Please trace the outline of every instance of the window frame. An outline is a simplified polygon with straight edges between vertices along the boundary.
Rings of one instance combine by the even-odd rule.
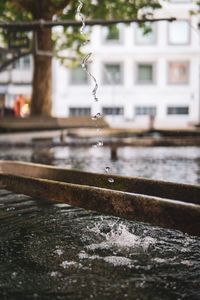
[[[184,19],[179,19],[177,20],[176,20],[172,22],[168,22],[167,31],[167,41],[168,45],[173,46],[187,46],[191,44],[191,31],[190,22],[191,24],[190,20]],[[170,41],[170,25],[176,22],[186,22],[188,24],[189,32],[188,41],[185,43],[174,43]]]
[[[141,85],[152,86],[156,84],[157,72],[156,67],[157,69],[157,63],[154,61],[145,61],[143,62],[139,61],[135,63],[135,84],[137,85]],[[152,65],[153,69],[152,67],[152,77],[153,75],[152,81],[141,82],[139,79],[139,65]]]
[[[86,78],[87,78],[86,82],[83,82],[79,83],[73,82],[72,77],[72,70],[74,70],[77,68],[70,68],[69,71],[69,85],[74,86],[88,86],[90,82],[88,74],[86,72]],[[83,72],[85,72],[83,68],[80,66],[78,66],[79,68],[83,70]]]
[[[102,114],[105,116],[109,116],[107,117],[111,116],[115,116],[117,117],[120,116],[124,116],[124,107],[122,106],[102,106]],[[114,109],[118,109],[120,110],[118,111],[123,113],[115,114],[112,113],[110,114],[105,113],[105,109],[112,109],[110,110]]]
[[[189,85],[190,83],[190,61],[185,61],[187,60],[182,61],[178,60],[179,61],[172,60],[174,61],[168,61],[167,64],[167,84],[171,86],[176,86],[174,85],[180,86]],[[185,82],[181,82],[177,83],[170,82],[170,64],[173,63],[185,63],[187,66],[187,80]]]
[[[158,24],[154,23],[151,24],[156,27],[154,28],[155,32],[155,38],[154,42],[150,43],[142,43],[137,41],[137,29],[139,28],[138,25],[139,24],[134,24],[134,44],[137,46],[145,46],[143,47],[147,46],[145,47],[151,46],[155,46],[157,44],[158,40]]]
[[[91,116],[91,108],[92,110],[91,106],[69,106],[69,112],[69,116],[73,117],[76,116]],[[73,108],[75,110],[79,110],[83,109],[88,110],[89,114],[71,114],[70,112]]]
[[[103,63],[102,61],[101,72],[101,81],[102,85],[107,86],[123,86],[124,84],[124,63],[121,61],[114,62],[110,62],[104,61]],[[104,77],[105,72],[104,68],[105,70],[105,65],[119,65],[121,70],[121,78],[120,83],[114,83],[116,82],[112,83],[114,82],[111,83],[105,82]]]
[[[102,26],[101,31],[101,36],[102,44],[105,45],[122,45],[124,42],[124,25],[122,28],[122,25],[120,29],[119,27],[119,39],[115,40],[109,40],[109,39],[107,40],[104,35],[103,30],[105,26]],[[114,24],[112,24],[117,26],[118,25],[120,26],[122,24]],[[108,25],[107,27],[109,27]]]
[[[22,57],[13,62],[12,67],[13,65],[13,70],[16,71],[30,71],[32,67],[32,59],[31,55],[27,55],[27,56]],[[28,57],[29,63],[30,64],[25,64],[25,61]]]
[[[148,117],[152,116],[156,117],[157,113],[157,106],[155,105],[135,105],[134,108],[134,116],[137,117]],[[141,109],[145,108],[152,109],[152,111],[154,110],[153,114],[151,113],[146,114],[142,113],[136,113],[136,110],[139,108],[143,108]]]
[[[170,0],[170,3],[173,4],[183,4],[188,3],[188,4],[193,2],[190,0],[180,0],[182,1],[176,0]]]
[[[170,105],[172,106],[167,106],[166,109],[166,115],[169,116],[189,116],[190,112],[190,108],[189,105],[180,106]],[[169,112],[170,109],[174,110],[172,109],[178,109],[176,108],[180,109],[179,108],[183,109],[187,109],[187,113],[169,113]]]

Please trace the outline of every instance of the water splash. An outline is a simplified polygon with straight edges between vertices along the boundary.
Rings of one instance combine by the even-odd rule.
[[[131,231],[125,222],[120,221],[120,219],[114,220],[106,220],[105,218],[100,220],[93,224],[93,226],[89,228],[87,226],[87,238],[89,233],[89,239],[90,243],[85,246],[78,254],[79,259],[84,260],[102,260],[107,263],[111,264],[115,266],[125,266],[129,268],[138,268],[137,255],[142,252],[145,253],[152,251],[152,247],[155,247],[157,240],[149,236],[140,236]]]
[[[59,256],[61,256],[63,253],[64,252],[60,249],[57,249],[53,252]]]
[[[66,260],[64,261],[59,265],[65,269],[71,266],[76,266],[77,264],[77,262],[73,261],[68,261]]]

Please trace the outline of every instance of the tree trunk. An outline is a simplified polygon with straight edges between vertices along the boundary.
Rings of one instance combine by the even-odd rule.
[[[34,59],[33,82],[33,88],[31,106],[31,115],[51,116],[52,100],[52,57],[50,57],[37,53],[39,51],[52,51],[53,47],[51,36],[51,28],[39,28],[35,33],[34,43],[36,43],[36,50],[34,54]]]

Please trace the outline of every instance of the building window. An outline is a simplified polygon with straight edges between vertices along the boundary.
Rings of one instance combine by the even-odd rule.
[[[104,64],[103,67],[103,84],[111,85],[115,85],[122,84],[123,79],[122,78],[122,68],[121,64],[117,63],[115,65],[115,63],[113,64]]]
[[[121,24],[116,24],[118,25],[111,25],[106,27],[102,27],[102,31],[103,37],[104,42],[113,43],[113,42],[115,43],[119,43],[121,39],[121,33],[122,27],[121,29]]]
[[[31,67],[31,58],[30,56],[27,56],[23,57],[17,60],[13,63],[13,68],[19,70],[29,70]]]
[[[150,63],[139,63],[137,66],[137,83],[142,84],[153,84],[155,80],[154,79],[154,64]]]
[[[168,33],[168,40],[169,44],[176,45],[185,45],[189,44],[190,40],[190,28],[189,21],[181,20],[177,21],[171,22],[167,25],[169,26]]]
[[[189,63],[187,62],[169,62],[168,67],[168,82],[171,84],[187,84],[189,81]]]
[[[148,45],[155,44],[156,42],[156,24],[151,24],[147,23],[145,28],[141,27],[138,25],[136,25],[135,32],[135,43],[139,45]]]
[[[138,116],[144,116],[142,115],[151,116],[156,116],[156,107],[154,106],[136,106],[135,109],[135,115]]]
[[[123,115],[124,113],[124,108],[122,107],[104,107],[102,108],[103,114],[104,115],[108,115],[106,116],[113,115]]]
[[[70,107],[69,110],[69,115],[72,116],[90,116],[91,114],[91,108],[89,107]]]
[[[84,69],[80,66],[77,67],[70,70],[71,74],[70,72],[71,77],[71,81],[70,79],[71,84],[76,85],[81,85],[88,84],[88,76]]]
[[[31,60],[30,56],[25,56],[23,59],[23,69],[28,69],[26,70],[30,69],[31,64]]]
[[[6,53],[0,53],[0,64],[3,64],[6,60]]]
[[[173,106],[171,107],[167,107],[167,114],[170,115],[188,115],[189,113],[189,107],[187,106],[177,107]]]
[[[181,4],[184,3],[189,3],[193,0],[170,0],[171,3]]]

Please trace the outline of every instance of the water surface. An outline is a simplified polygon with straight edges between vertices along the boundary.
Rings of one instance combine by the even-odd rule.
[[[0,233],[0,299],[93,299],[136,299],[140,300],[159,299],[200,299],[200,238],[185,235],[177,231],[158,228],[109,216],[105,216],[92,212],[62,204],[49,203],[22,195],[17,195],[5,190],[0,190],[0,218],[1,222]],[[42,162],[65,167],[99,172],[103,172],[106,165],[110,166],[113,173],[125,175],[134,175],[182,182],[199,183],[200,149],[195,147],[183,148],[122,148],[118,150],[118,160],[110,161],[110,148],[76,148],[60,147],[48,149],[44,148],[10,148],[1,148],[0,159],[13,159]]]

